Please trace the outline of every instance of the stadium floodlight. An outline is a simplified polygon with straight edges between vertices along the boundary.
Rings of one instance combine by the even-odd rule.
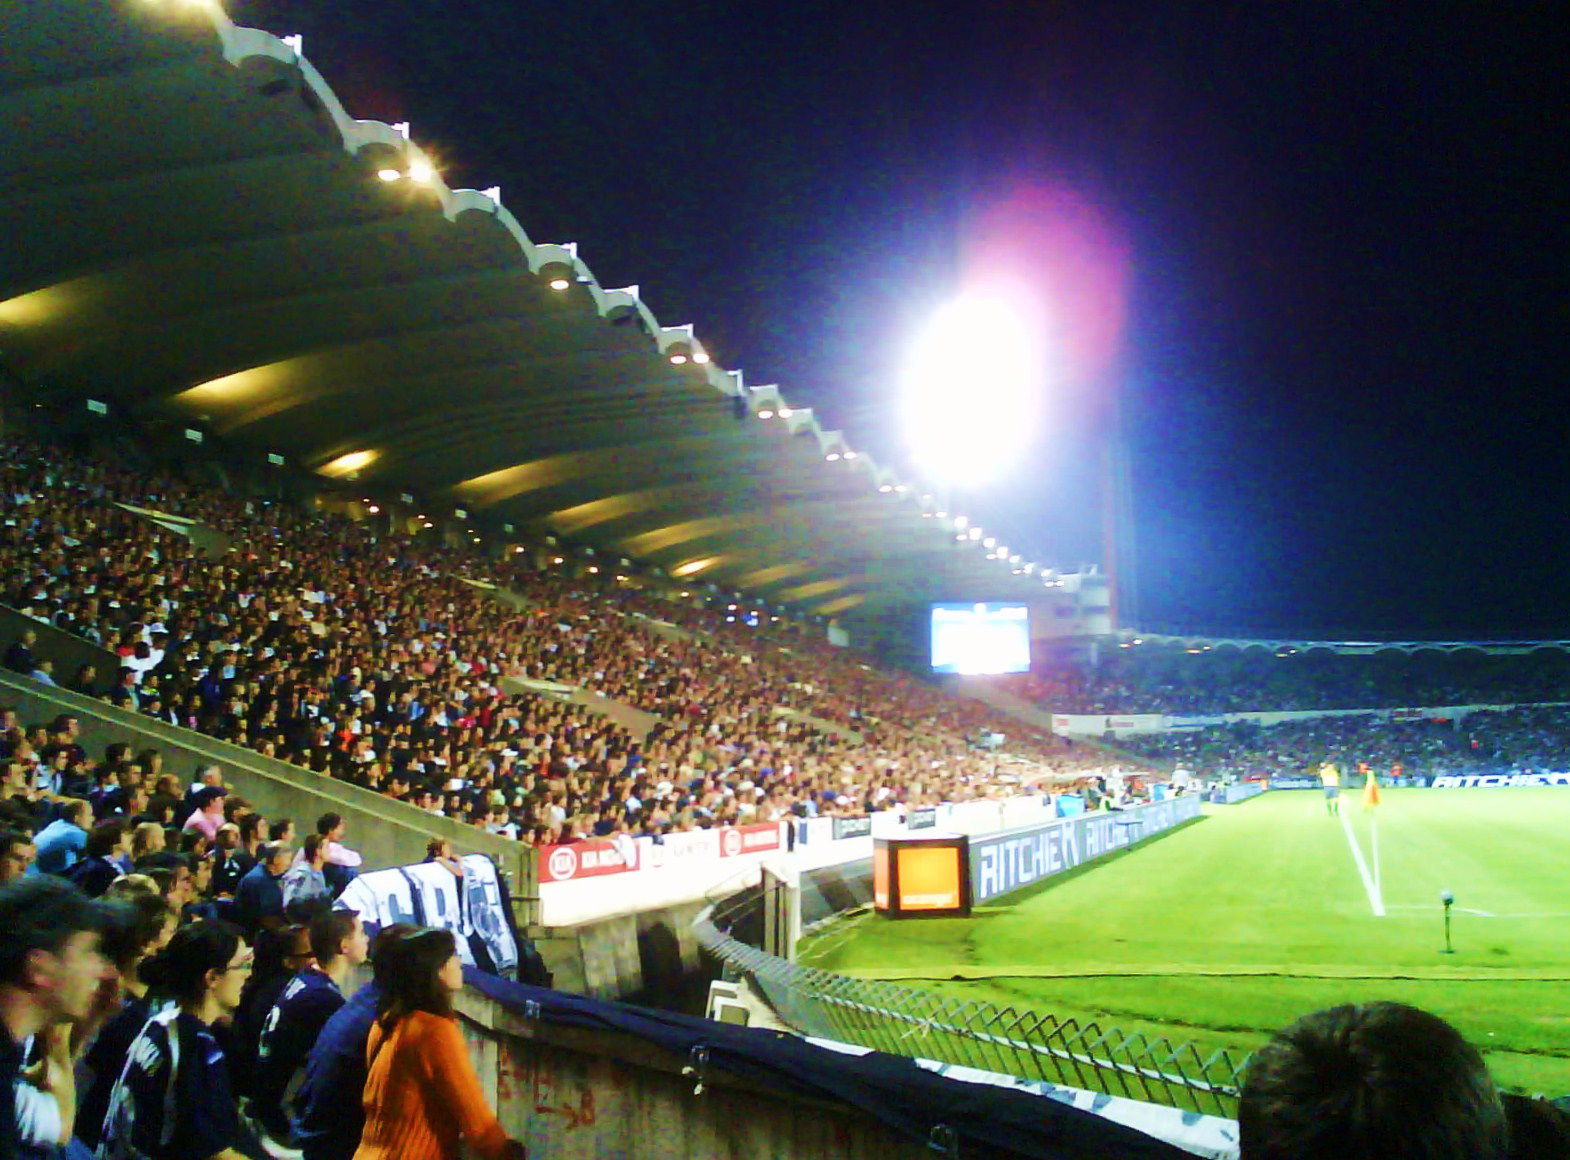
[[[1046,377],[1044,329],[1030,308],[1029,296],[978,286],[939,308],[911,345],[900,378],[903,390],[901,411],[906,439],[917,462],[939,479],[958,485],[981,485],[993,480],[1021,460],[1034,434]]]

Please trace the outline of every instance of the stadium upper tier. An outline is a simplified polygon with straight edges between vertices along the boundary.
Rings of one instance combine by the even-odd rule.
[[[1484,651],[1483,646],[1337,653],[1328,648],[1297,650],[1238,647],[1199,648],[1147,646],[1112,650],[1100,666],[1053,669],[999,680],[1012,691],[1058,713],[1214,715],[1223,713],[1420,707],[1570,701],[1570,653],[1555,642],[1529,651]]]
[[[173,415],[197,429],[324,474],[513,523],[547,527],[616,553],[823,615],[936,600],[1042,599],[1053,594],[1040,569],[961,535],[942,495],[884,469],[770,386],[752,387],[713,360],[689,325],[662,325],[634,287],[605,289],[572,246],[533,242],[497,190],[451,190],[410,127],[355,120],[295,44],[231,24],[216,4],[26,0],[23,17],[7,20],[0,71],[0,345],[4,368],[31,387],[133,413]]]
[[[10,442],[0,458],[0,566],[6,604],[116,651],[122,672],[54,675],[181,725],[484,824],[493,807],[517,811],[508,821],[539,841],[592,832],[653,832],[714,822],[761,821],[791,812],[859,814],[867,809],[1011,793],[1021,780],[1089,777],[1115,760],[1095,749],[1068,745],[972,702],[874,669],[864,658],[768,620],[755,629],[728,620],[723,602],[712,612],[628,589],[612,575],[564,577],[457,548],[387,537],[363,525],[224,490],[192,487],[173,473],[138,474],[118,462]],[[533,694],[521,680],[586,688],[658,716],[643,740],[593,712]],[[209,558],[184,534],[123,504],[183,517],[222,534],[229,550]],[[991,729],[1008,733],[1010,759],[977,755],[965,738]],[[469,581],[505,585],[515,597],[509,604]],[[657,615],[684,631],[661,630],[639,615]]]

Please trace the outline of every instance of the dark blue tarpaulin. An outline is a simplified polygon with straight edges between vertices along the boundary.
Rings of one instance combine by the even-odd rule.
[[[851,1055],[816,1046],[791,1035],[564,994],[468,970],[465,981],[515,1014],[550,1025],[611,1031],[634,1036],[690,1061],[703,1048],[707,1075],[728,1075],[789,1095],[848,1104],[915,1141],[936,1145],[941,1153],[951,1139],[959,1156],[1010,1156],[1060,1160],[1193,1160],[1187,1152],[1134,1130],[1048,1098],[1024,1092],[949,1079],[927,1071],[910,1059],[878,1053]]]

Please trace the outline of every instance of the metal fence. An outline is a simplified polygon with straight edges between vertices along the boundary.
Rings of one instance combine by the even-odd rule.
[[[739,941],[729,931],[735,913],[711,906],[700,915],[693,929],[700,942],[732,970],[748,976],[784,1022],[804,1034],[856,1044],[889,1053],[922,1058],[1182,1108],[1205,1114],[1234,1117],[1243,1061],[1225,1050],[1203,1055],[1191,1044],[1125,1033],[1113,1027],[983,1002],[947,997],[885,982],[857,979],[797,964]]]

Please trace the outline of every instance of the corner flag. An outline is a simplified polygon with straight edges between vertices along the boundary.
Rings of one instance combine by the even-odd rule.
[[[1362,797],[1362,805],[1365,810],[1371,810],[1380,804],[1380,793],[1376,775],[1370,770],[1365,781]]]

